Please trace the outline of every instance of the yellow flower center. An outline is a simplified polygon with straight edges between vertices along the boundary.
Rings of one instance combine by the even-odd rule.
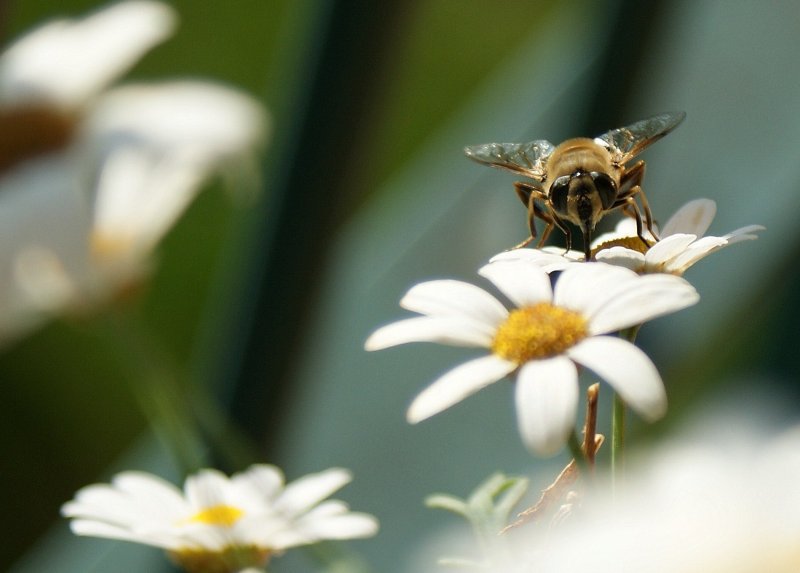
[[[75,126],[74,119],[56,110],[40,105],[27,105],[0,111],[0,175],[4,174],[25,161],[66,147],[72,138]]]
[[[645,243],[642,239],[637,236],[632,237],[624,237],[610,240],[602,243],[593,249],[591,253],[593,259],[598,253],[603,250],[618,246],[627,248],[645,254],[656,242],[649,242]]]
[[[236,507],[225,505],[216,505],[203,510],[190,517],[186,522],[195,523],[200,523],[208,525],[214,525],[226,527],[231,527],[244,515],[244,511]]]
[[[264,567],[273,553],[267,548],[255,546],[236,546],[229,546],[217,551],[192,549],[172,551],[169,554],[172,559],[180,568],[188,573],[237,573],[248,567]]]
[[[520,308],[511,312],[505,322],[498,328],[491,346],[493,353],[502,358],[520,364],[532,360],[558,355],[573,346],[588,335],[588,327],[586,319],[579,313],[543,302],[529,307]]]

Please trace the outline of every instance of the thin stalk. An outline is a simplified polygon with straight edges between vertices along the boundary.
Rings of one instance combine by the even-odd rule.
[[[612,483],[615,491],[622,480],[624,475],[624,458],[625,438],[626,406],[623,400],[618,394],[614,393],[612,409],[612,428],[611,461]],[[636,325],[620,332],[620,336],[633,344],[641,325]]]
[[[578,437],[577,433],[574,431],[569,435],[568,446],[573,457],[577,465],[581,475],[589,475],[590,468],[584,451],[581,442]]]
[[[187,393],[167,361],[149,337],[143,334],[129,311],[104,312],[105,326],[111,331],[104,339],[120,360],[132,381],[131,388],[148,422],[155,432],[166,444],[184,473],[191,473],[206,465],[207,457],[200,430],[186,405],[185,397]]]

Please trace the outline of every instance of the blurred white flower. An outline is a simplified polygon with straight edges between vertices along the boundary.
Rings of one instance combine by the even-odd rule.
[[[596,260],[631,269],[641,274],[654,273],[666,273],[681,276],[693,265],[710,254],[737,242],[756,239],[758,231],[765,230],[761,225],[748,225],[721,236],[704,236],[716,213],[716,203],[707,199],[697,199],[689,202],[682,207],[669,219],[660,233],[660,240],[656,241],[654,237],[645,230],[646,245],[637,236],[635,219],[625,218],[620,221],[613,232],[600,235],[592,243],[592,252]],[[546,247],[542,249],[520,249],[507,251],[496,256],[493,260],[505,260],[523,258],[534,261],[549,272],[561,270],[573,262],[583,262],[583,255],[577,251],[566,252],[556,247]]]
[[[516,373],[516,407],[519,430],[527,446],[539,454],[553,454],[561,448],[573,430],[579,398],[577,363],[586,367],[611,384],[628,405],[649,421],[661,417],[666,409],[666,396],[661,378],[649,358],[633,344],[614,336],[603,336],[694,304],[699,299],[695,289],[682,279],[667,275],[640,276],[629,270],[597,262],[567,267],[552,289],[549,276],[534,263],[526,260],[491,262],[479,271],[513,303],[511,311],[490,294],[471,284],[448,279],[416,284],[401,300],[401,306],[424,316],[401,320],[378,329],[366,340],[366,350],[375,350],[410,342],[423,341],[488,349],[491,353],[458,366],[439,378],[413,401],[406,417],[413,424],[440,412],[510,373]]]
[[[760,425],[753,423],[752,392],[739,406],[748,409],[722,415],[705,407],[693,427],[646,451],[629,452],[625,479],[612,489],[608,474],[597,473],[565,521],[529,520],[497,536],[503,526],[494,526],[495,536],[504,543],[481,544],[483,532],[462,522],[427,539],[411,556],[407,572],[444,571],[434,565],[443,555],[459,554],[482,566],[457,570],[490,573],[767,573],[797,573],[800,569],[800,493],[796,485],[800,479],[800,425],[774,436],[771,418],[765,418]],[[772,417],[781,410],[771,409],[767,412]]]
[[[349,511],[347,504],[337,500],[324,500],[351,480],[350,472],[337,468],[305,476],[285,486],[282,472],[272,465],[254,465],[246,471],[229,477],[215,470],[203,470],[187,478],[183,490],[153,475],[141,472],[124,472],[116,475],[111,484],[90,485],[78,491],[74,500],[63,505],[62,514],[72,519],[70,526],[75,534],[130,541],[162,548],[189,573],[198,572],[235,573],[248,567],[263,567],[271,556],[288,548],[330,539],[346,539],[373,536],[378,530],[377,520],[371,515]]]
[[[657,449],[633,467],[625,488],[612,498],[594,499],[562,526],[549,531],[545,543],[528,542],[539,546],[539,551],[528,554],[529,566],[520,571],[540,573],[573,573],[589,571],[600,573],[631,571],[638,573],[795,573],[800,570],[800,494],[796,485],[800,479],[800,427],[776,439],[742,442],[719,440],[713,444],[683,443]],[[722,429],[730,433],[730,427],[742,424],[739,419],[729,419]]]
[[[110,83],[129,69],[148,50],[166,38],[174,29],[175,15],[165,4],[144,0],[118,3],[80,20],[57,20],[34,30],[0,54],[0,258],[0,343],[37,323],[43,314],[99,303],[136,283],[150,266],[152,251],[210,176],[226,168],[229,173],[253,172],[256,147],[265,135],[265,116],[256,101],[233,89],[200,81],[175,81],[107,89]]]

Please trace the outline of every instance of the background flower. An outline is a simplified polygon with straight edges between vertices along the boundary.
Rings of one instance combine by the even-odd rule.
[[[108,84],[129,69],[152,45],[164,40],[174,28],[175,14],[165,5],[147,0],[118,3],[81,20],[60,20],[43,26],[26,35],[0,56],[0,127],[10,126],[0,138],[0,212],[5,240],[0,248],[0,341],[14,338],[50,313],[95,305],[136,283],[150,266],[150,254],[211,175],[223,170],[238,174],[237,183],[253,186],[254,154],[264,136],[264,113],[253,99],[229,87],[196,81],[178,81],[136,85],[107,90]]]
[[[343,502],[325,499],[351,480],[350,472],[336,468],[305,476],[285,486],[282,471],[272,465],[256,465],[230,478],[215,470],[203,470],[187,478],[182,492],[171,484],[149,474],[138,472],[125,472],[117,475],[110,485],[91,485],[80,490],[72,501],[63,506],[62,513],[71,519],[71,529],[77,534],[138,542],[163,548],[188,572],[214,571],[235,573],[248,566],[261,567],[276,553],[288,548],[317,542],[324,539],[345,539],[375,535],[379,526],[375,518],[367,514],[351,512]]]

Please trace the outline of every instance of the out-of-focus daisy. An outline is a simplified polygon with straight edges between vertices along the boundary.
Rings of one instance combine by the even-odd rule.
[[[114,295],[139,279],[149,267],[151,251],[184,210],[208,177],[226,167],[246,167],[264,133],[264,113],[254,100],[230,88],[203,82],[167,82],[107,89],[110,83],[129,69],[148,50],[171,34],[176,16],[165,4],[144,0],[117,3],[80,20],[57,20],[34,30],[0,54],[0,270],[0,343],[37,322],[40,313],[59,311],[68,306],[85,306]]]
[[[646,245],[637,235],[635,219],[625,218],[620,221],[613,232],[600,235],[592,242],[592,254],[596,260],[631,269],[639,273],[666,273],[681,276],[693,265],[710,254],[727,246],[741,241],[757,239],[757,231],[765,230],[761,225],[748,225],[721,236],[704,236],[716,213],[716,204],[708,199],[697,199],[689,202],[679,209],[667,222],[659,234],[661,239],[657,241],[645,230]],[[583,255],[576,251],[565,252],[555,247],[546,247],[542,249],[522,249],[507,251],[496,256],[493,260],[524,258],[532,260],[550,272],[561,269],[573,262],[583,262]]]
[[[383,326],[366,340],[366,349],[375,350],[410,342],[421,341],[487,348],[491,353],[451,369],[420,394],[411,405],[406,418],[414,424],[452,406],[482,388],[514,372],[516,380],[516,408],[519,429],[526,444],[537,453],[551,454],[559,450],[573,430],[579,397],[577,365],[585,366],[612,385],[628,405],[649,421],[661,417],[666,409],[666,395],[660,375],[648,357],[631,343],[609,334],[694,304],[699,298],[693,287],[680,278],[667,275],[640,276],[627,269],[599,263],[568,266],[552,288],[548,275],[531,260],[498,261],[484,266],[479,273],[488,279],[514,304],[510,310],[489,293],[468,283],[448,279],[426,282],[412,287],[399,303],[405,308],[423,315]]]
[[[556,524],[530,521],[499,536],[505,543],[483,544],[474,541],[483,532],[473,526],[469,535],[449,531],[413,554],[408,573],[425,570],[440,556],[456,553],[481,564],[485,573],[628,573],[795,573],[800,570],[800,492],[796,486],[800,477],[800,426],[776,436],[769,436],[767,428],[752,426],[752,398],[750,394],[745,405],[750,421],[745,423],[741,414],[718,416],[703,408],[701,421],[693,431],[683,433],[645,452],[640,451],[628,457],[625,487],[612,490],[607,477],[598,471],[594,484],[568,518]],[[463,524],[459,524],[460,532],[467,531]]]
[[[72,519],[70,525],[75,534],[130,541],[164,548],[174,561],[189,573],[236,573],[249,567],[262,568],[272,556],[288,548],[330,539],[346,539],[373,536],[378,530],[377,520],[371,515],[349,511],[347,504],[337,500],[324,500],[351,480],[350,472],[336,468],[308,475],[286,485],[280,469],[270,465],[255,465],[244,472],[228,477],[215,470],[203,470],[187,478],[183,491],[156,476],[141,472],[126,472],[118,474],[111,483],[90,485],[77,492],[75,499],[63,505],[62,514]]]
[[[800,570],[800,497],[796,485],[800,477],[800,427],[777,438],[767,439],[748,436],[751,441],[734,443],[719,438],[712,444],[699,445],[703,438],[695,437],[691,446],[684,443],[655,449],[644,462],[632,462],[625,488],[612,499],[594,499],[562,527],[551,530],[540,553],[529,554],[529,566],[519,571],[542,573],[558,573],[634,571],[638,573],[794,573]],[[741,417],[727,419],[719,431],[729,433],[732,426],[741,425]],[[497,568],[495,573],[506,572],[507,568]]]

